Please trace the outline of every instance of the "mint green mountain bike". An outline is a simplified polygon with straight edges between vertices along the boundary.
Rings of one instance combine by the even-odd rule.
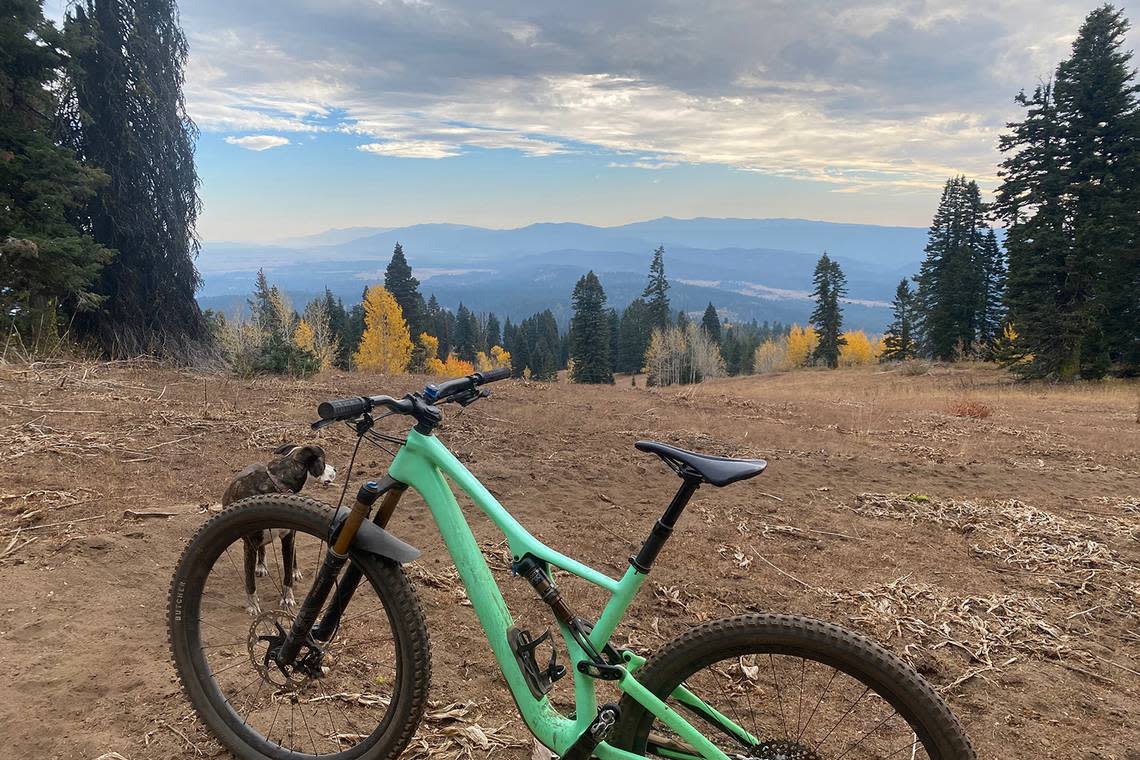
[[[240,759],[396,759],[413,738],[427,703],[431,669],[428,637],[421,608],[402,566],[420,553],[384,530],[401,496],[411,486],[427,503],[522,718],[537,740],[564,759],[659,757],[677,760],[895,758],[967,759],[976,756],[960,726],[938,695],[906,663],[862,636],[814,619],[774,614],[746,615],[700,624],[647,658],[610,641],[694,492],[703,484],[720,487],[761,474],[765,461],[707,456],[653,442],[637,442],[637,449],[658,455],[681,479],[681,486],[620,579],[614,579],[541,543],[521,526],[435,436],[444,402],[467,405],[488,394],[479,386],[509,376],[503,369],[450,381],[401,398],[371,396],[322,403],[315,428],[345,420],[361,441],[399,446],[386,477],[361,487],[352,508],[336,508],[296,495],[263,495],[241,500],[207,522],[192,539],[177,565],[167,611],[173,659],[187,696],[212,733]],[[536,636],[517,627],[448,482],[464,493],[506,535],[514,574],[528,582],[548,606],[562,636],[564,664],[548,630]],[[554,567],[604,589],[610,598],[595,620],[575,610],[553,580]],[[261,590],[277,595],[277,604],[247,605],[242,558],[253,536],[267,549]],[[402,438],[377,431],[373,420],[391,414],[411,417],[415,426]],[[566,675],[573,684],[574,710],[562,715],[547,695]],[[611,683],[620,700],[599,704],[598,682]],[[289,536],[289,559],[278,553],[278,538]]]

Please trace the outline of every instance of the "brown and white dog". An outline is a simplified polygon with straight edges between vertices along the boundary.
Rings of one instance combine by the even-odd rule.
[[[250,496],[275,493],[296,493],[301,491],[310,475],[327,485],[335,479],[336,470],[326,463],[323,448],[314,445],[300,446],[286,444],[273,451],[277,458],[265,463],[251,464],[238,473],[228,485],[222,498],[222,507]],[[268,576],[268,569],[265,563],[265,548],[275,539],[280,539],[283,570],[281,607],[292,610],[296,605],[292,584],[303,577],[295,565],[294,548],[295,531],[274,530],[258,531],[243,538],[245,587],[247,598],[247,611],[255,616],[261,613],[256,590],[256,577]]]

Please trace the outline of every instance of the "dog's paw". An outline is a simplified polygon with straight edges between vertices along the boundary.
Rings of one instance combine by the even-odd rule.
[[[286,610],[294,610],[297,606],[293,590],[290,586],[285,588],[280,601],[281,607]]]
[[[259,562],[255,568],[255,576],[260,577],[266,577],[268,574],[268,569],[264,562]]]
[[[247,594],[246,601],[247,601],[246,610],[253,618],[261,614],[260,604],[256,594]]]
[[[294,569],[292,572],[292,577],[294,581],[301,581],[304,579],[304,575],[302,571],[298,569]]]

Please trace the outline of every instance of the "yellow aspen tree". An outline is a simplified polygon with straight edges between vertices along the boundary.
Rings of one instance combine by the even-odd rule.
[[[406,323],[399,305],[391,293],[379,285],[368,289],[364,302],[365,318],[365,330],[354,356],[354,365],[359,370],[368,370],[389,374],[405,372],[411,358],[412,344]]]
[[[511,368],[511,354],[506,349],[498,345],[491,347],[491,356],[493,364],[495,368]]]
[[[786,356],[783,369],[792,369],[806,366],[809,362],[818,342],[818,335],[814,327],[810,324],[803,328],[794,323],[788,335]]]
[[[847,331],[842,335],[846,343],[840,346],[839,359],[839,366],[858,366],[872,363],[875,359],[875,352],[870,340],[863,330]]]
[[[766,340],[755,349],[753,363],[753,373],[759,373],[773,372],[783,367],[786,361],[787,347],[787,338],[782,338],[778,341],[770,339]]]
[[[293,341],[296,346],[301,349],[315,354],[314,345],[314,332],[306,320],[302,318],[295,329],[293,335]]]

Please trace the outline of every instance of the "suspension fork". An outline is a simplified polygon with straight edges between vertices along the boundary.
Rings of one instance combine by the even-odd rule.
[[[310,631],[317,640],[329,639],[339,624],[341,615],[362,578],[362,572],[356,564],[349,564],[343,579],[337,579],[348,559],[348,552],[361,525],[369,516],[376,501],[385,496],[375,520],[382,528],[386,525],[407,486],[386,476],[381,483],[370,481],[361,486],[353,506],[328,550],[311,588],[297,612],[292,625],[276,656],[279,666],[293,665],[301,648],[309,639]],[[338,587],[336,599],[317,628],[313,625],[334,587]]]
[[[313,630],[313,638],[323,642],[329,640],[338,628],[344,611],[348,606],[363,576],[363,571],[359,565],[350,563],[343,576],[336,585],[335,598],[323,617]],[[373,521],[380,528],[386,528],[407,486],[387,477],[381,485],[382,500]]]

